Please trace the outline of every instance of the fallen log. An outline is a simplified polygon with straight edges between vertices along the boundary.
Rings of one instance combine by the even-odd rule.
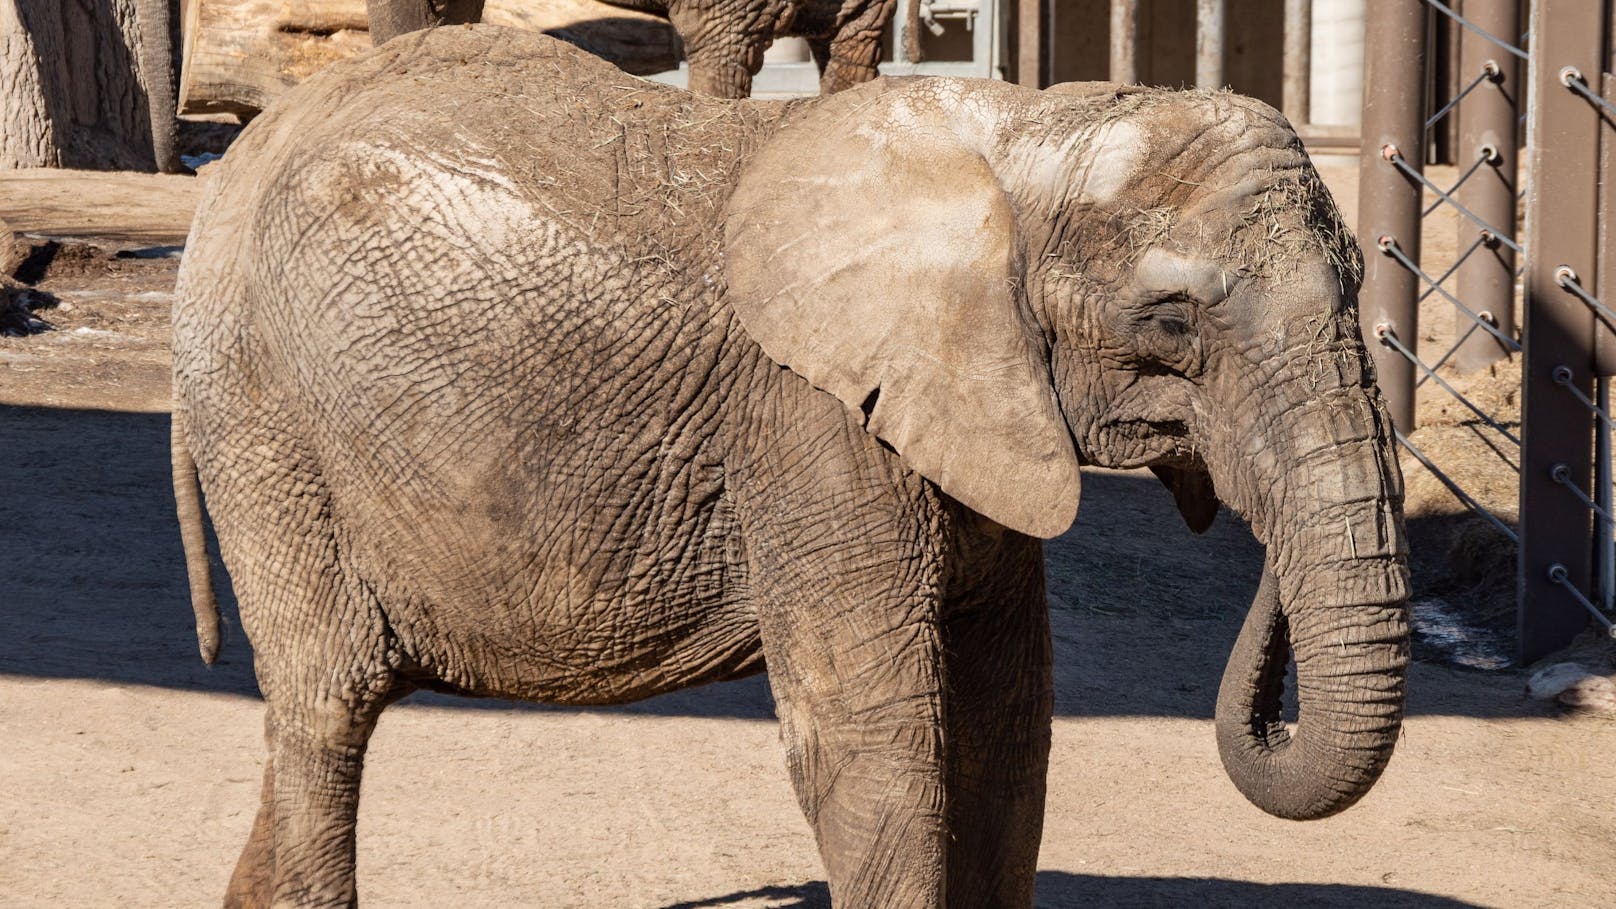
[[[185,0],[183,7],[183,56],[178,109],[182,115],[227,114],[250,118],[281,93],[323,67],[371,47],[364,0]],[[590,0],[486,0],[483,22],[543,32],[567,40],[638,75],[673,69],[682,54],[680,41],[667,19]]]

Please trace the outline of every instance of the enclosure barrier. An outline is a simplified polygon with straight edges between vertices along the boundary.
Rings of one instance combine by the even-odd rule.
[[[1533,0],[1529,51],[1516,0],[1369,0],[1358,230],[1367,261],[1359,309],[1401,445],[1464,503],[1517,545],[1518,659],[1526,663],[1564,645],[1593,619],[1609,632],[1616,555],[1613,551],[1608,390],[1602,377],[1616,373],[1616,315],[1598,297],[1598,287],[1616,287],[1604,272],[1616,264],[1616,243],[1603,213],[1613,202],[1602,178],[1615,155],[1611,77],[1601,64],[1610,41],[1613,0]],[[1408,439],[1416,427],[1416,394],[1423,388],[1453,396],[1496,441],[1500,469],[1519,471],[1518,526],[1512,530]],[[1522,417],[1518,434],[1456,389],[1442,372],[1472,373],[1516,353],[1522,356]],[[1422,266],[1421,247],[1429,216],[1446,207],[1459,222],[1455,261],[1437,276]],[[1452,306],[1456,341],[1443,351],[1420,351],[1419,305],[1433,295]],[[1451,186],[1440,186],[1425,175],[1426,159],[1442,148],[1457,172]],[[1524,240],[1517,236],[1517,177],[1527,173]],[[1528,167],[1517,167],[1517,138],[1523,113],[1527,122]],[[1515,321],[1516,277],[1524,277],[1520,336]]]

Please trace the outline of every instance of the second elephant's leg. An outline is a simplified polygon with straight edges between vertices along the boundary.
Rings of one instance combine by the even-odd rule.
[[[1051,641],[1040,546],[1032,539],[1007,535],[991,574],[976,585],[980,593],[951,602],[944,612],[943,635],[947,693],[944,736],[948,747],[946,778],[950,840],[947,889],[950,906],[989,909],[1024,909],[1031,907],[1043,821],[1053,702]]]
[[[876,0],[857,15],[840,26],[827,43],[827,58],[820,65],[821,76],[820,87],[821,94],[831,94],[876,78],[882,50],[882,33],[896,6],[896,0]]]
[[[480,20],[485,0],[367,0],[367,15],[370,34],[373,46],[379,46],[399,35],[438,25],[474,23]]]
[[[721,9],[704,2],[680,2],[676,1],[669,6],[669,19],[683,41],[689,72],[688,88],[692,91],[721,98],[740,99],[750,95],[753,76],[762,68],[763,54],[772,39],[772,24],[750,10]]]

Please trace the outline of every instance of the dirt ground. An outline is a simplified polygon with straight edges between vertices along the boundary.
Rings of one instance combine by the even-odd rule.
[[[167,473],[167,310],[182,243],[199,179],[53,173],[0,174],[0,216],[20,232],[80,240],[34,258],[39,287],[62,302],[41,313],[57,330],[0,342],[0,842],[0,907],[167,907],[216,905],[254,815],[262,763],[261,714],[245,639],[230,633],[218,666],[204,668],[196,654]],[[1097,472],[1086,478],[1079,526],[1047,547],[1057,663],[1057,713],[1037,905],[1044,907],[1608,907],[1616,903],[1616,816],[1608,799],[1616,721],[1567,714],[1524,698],[1522,672],[1464,669],[1426,645],[1413,669],[1404,738],[1381,784],[1356,808],[1331,820],[1298,825],[1264,816],[1238,796],[1218,765],[1210,718],[1221,667],[1256,582],[1262,554],[1242,525],[1225,516],[1202,538],[1185,531],[1166,493],[1145,473]],[[610,710],[562,710],[417,696],[384,715],[368,761],[359,838],[360,897],[370,906],[753,907],[827,907],[819,860],[787,783],[763,677]],[[1350,209],[1355,160],[1335,160],[1322,168]],[[1583,658],[1607,659],[1607,645],[1585,643]]]

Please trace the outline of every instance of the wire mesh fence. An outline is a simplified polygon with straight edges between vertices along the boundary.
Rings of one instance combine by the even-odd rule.
[[[1533,0],[1525,17],[1519,0],[1371,0],[1369,7],[1359,229],[1368,262],[1360,306],[1401,444],[1418,464],[1516,551],[1517,658],[1527,662],[1567,643],[1591,618],[1607,629],[1616,582],[1610,461],[1611,421],[1601,353],[1616,366],[1616,315],[1597,295],[1602,269],[1616,264],[1616,256],[1601,256],[1604,199],[1599,164],[1616,153],[1616,105],[1601,63],[1609,44],[1613,0]],[[1449,470],[1442,452],[1421,450],[1417,419],[1432,409],[1431,396],[1443,396],[1490,455]],[[1478,399],[1475,376],[1483,370],[1520,393]],[[1452,328],[1420,325],[1445,310]],[[1523,123],[1528,161],[1518,161]]]

